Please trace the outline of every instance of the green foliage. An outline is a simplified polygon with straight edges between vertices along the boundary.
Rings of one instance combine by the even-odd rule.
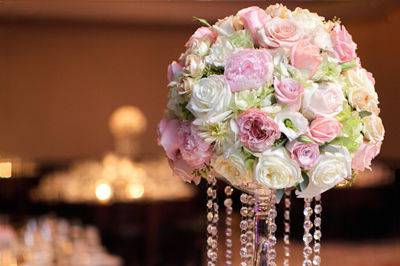
[[[332,58],[326,55],[325,54],[323,61],[319,67],[318,68],[316,72],[313,76],[313,80],[318,81],[334,81],[339,79],[342,71],[342,67],[335,62]]]
[[[357,111],[353,111],[351,107],[347,103],[344,107],[342,112],[337,115],[337,119],[342,125],[342,130],[341,135],[332,141],[331,144],[337,144],[346,147],[350,153],[354,153],[358,149],[360,145],[362,140],[362,136],[361,132],[362,128],[362,123],[360,115]]]
[[[231,43],[234,47],[241,48],[254,48],[252,37],[249,31],[245,30],[240,30],[242,31],[237,31],[231,34],[228,38]]]
[[[222,75],[224,72],[224,67],[219,67],[211,65],[206,65],[205,69],[204,67],[202,78],[204,78],[213,75]]]
[[[275,142],[273,146],[279,148],[277,147],[281,147],[283,146],[287,143],[288,139],[284,134],[281,134],[281,137],[277,140]]]
[[[205,19],[203,18],[199,18],[194,16],[193,19],[193,20],[198,22],[203,25],[209,27],[211,27],[210,23]]]
[[[192,173],[192,175],[197,177],[206,178],[206,180],[209,176],[212,169],[211,165],[207,164],[205,164],[202,168],[198,169],[195,169]]]
[[[194,120],[195,117],[194,116],[186,107],[188,103],[189,102],[184,102],[182,103],[178,103],[178,107],[183,120],[190,121]]]

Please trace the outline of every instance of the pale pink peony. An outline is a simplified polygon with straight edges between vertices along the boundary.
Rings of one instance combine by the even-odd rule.
[[[266,113],[256,108],[251,108],[242,113],[237,119],[237,122],[239,130],[239,138],[245,147],[252,151],[257,152],[261,152],[272,146],[276,140],[280,138],[281,133],[278,126],[272,118],[268,117]]]
[[[167,76],[168,78],[168,82],[175,81],[177,81],[181,75],[182,73],[182,67],[178,62],[174,61],[168,66]]]
[[[211,149],[210,145],[201,138],[198,131],[192,123],[188,122],[183,122],[178,130],[178,140],[177,138],[178,145],[182,158],[190,167],[197,168],[201,168],[205,163],[209,162],[211,155]]]
[[[290,61],[293,66],[308,73],[309,77],[312,77],[317,70],[323,59],[320,53],[319,47],[313,45],[310,41],[306,39],[302,39],[295,44],[292,48]]]
[[[260,34],[264,33],[265,36],[265,31],[264,29],[267,22],[267,15],[265,11],[259,7],[253,6],[254,7],[250,7],[240,10],[238,13],[238,15],[242,22],[243,22],[244,28],[248,29],[251,33],[254,41],[259,44],[259,40]]]
[[[309,137],[310,137],[315,141],[319,143],[323,143],[332,141],[332,140],[338,136],[341,131],[342,127],[340,123],[334,118],[318,116],[311,122],[309,129]]]
[[[353,156],[352,163],[352,168],[356,170],[363,171],[367,169],[371,170],[371,161],[379,154],[382,142],[380,141],[376,143],[368,142],[363,142],[360,146],[359,148]]]
[[[278,103],[286,105],[288,105],[291,110],[295,110],[298,111],[301,105],[301,100],[304,90],[304,89],[300,83],[292,79],[288,78],[281,80],[276,79],[274,82],[275,96],[277,99]]]
[[[276,17],[268,22],[265,29],[266,38],[260,38],[264,45],[261,46],[265,47],[269,47],[273,48],[282,47],[291,47],[301,38],[301,34],[299,30],[295,24],[289,20]]]
[[[296,141],[290,141],[286,146],[286,147],[290,154],[292,159],[296,161],[303,169],[309,169],[313,167],[318,160],[320,154],[319,149],[319,145],[315,143],[311,142],[307,143]]]
[[[266,49],[244,49],[232,54],[227,60],[224,73],[225,77],[229,84],[232,92],[236,92],[251,89],[256,89],[264,85],[272,80],[273,69],[272,56]]]
[[[343,62],[346,62],[355,59],[357,55],[356,54],[357,45],[353,42],[352,37],[348,32],[344,26],[336,25],[332,30],[331,34],[331,38],[334,50],[335,53],[337,58]]]
[[[201,178],[198,176],[193,175],[194,168],[189,166],[183,159],[180,159],[175,161],[169,160],[170,165],[173,171],[174,175],[179,177],[184,181],[189,183],[193,181],[197,186],[200,182]]]
[[[213,31],[208,27],[201,27],[197,29],[185,45],[187,47],[191,47],[198,41],[207,41],[211,43],[214,43],[218,35],[217,33]]]
[[[168,158],[172,160],[176,160],[179,152],[178,139],[178,130],[180,126],[180,121],[176,119],[168,119],[164,118],[160,121],[158,129],[158,144],[162,146],[164,149]]]

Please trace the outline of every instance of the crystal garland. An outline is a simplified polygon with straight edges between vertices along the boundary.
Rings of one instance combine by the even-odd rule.
[[[217,227],[219,218],[218,214],[217,191],[217,181],[214,177],[210,177],[208,181],[207,196],[207,266],[217,266],[218,250],[218,229]]]
[[[290,262],[290,220],[291,200],[291,191],[290,189],[286,189],[284,195],[284,235],[283,239],[284,243],[284,256],[283,265],[285,266],[289,266]]]
[[[321,195],[317,195],[314,199],[315,199],[314,214],[315,212],[314,221],[314,244],[313,248],[314,254],[312,262],[314,263],[312,264],[316,266],[320,265],[321,261],[320,253],[321,245],[320,243],[322,235],[321,230],[321,218],[322,208]]]
[[[311,241],[312,243],[313,237],[311,231],[313,224],[311,221],[311,217],[313,213],[313,209],[311,208],[312,198],[305,198],[304,201],[304,225],[303,223],[304,228],[303,243],[304,241],[303,258],[304,258],[303,262],[303,266],[311,266],[312,264],[310,257],[312,254]]]
[[[241,246],[240,251],[241,262],[240,266],[247,266],[252,265],[251,256],[251,255],[248,251],[248,243],[252,243],[252,239],[249,236],[248,231],[249,233],[248,218],[247,220],[248,214],[249,204],[248,204],[250,197],[247,193],[242,193],[240,197],[240,200],[242,204],[240,211],[241,218],[240,225],[241,232],[240,239]]]
[[[275,219],[277,215],[276,206],[276,197],[275,193],[271,193],[269,203],[269,208],[267,221],[268,231],[268,266],[276,266],[276,251],[275,247],[277,240],[275,236],[275,231],[276,233],[277,226],[275,222]]]
[[[254,210],[255,199],[252,195],[248,195],[247,202],[247,231],[246,233],[247,239],[246,249],[248,254],[248,260],[251,264],[249,265],[253,265],[252,262],[254,261],[255,245],[254,246],[255,237],[254,230],[255,226],[254,215],[255,211]]]
[[[226,217],[225,218],[225,226],[226,224],[225,233],[225,248],[226,246],[225,255],[225,265],[228,266],[232,265],[232,218],[233,206],[232,208],[233,203],[232,199],[233,189],[230,185],[226,186],[224,191],[225,193],[225,201],[224,199],[225,213]]]

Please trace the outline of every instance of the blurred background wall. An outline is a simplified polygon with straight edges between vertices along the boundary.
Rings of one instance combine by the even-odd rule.
[[[168,63],[179,56],[185,42],[198,25],[192,21],[192,16],[204,17],[212,21],[230,14],[243,7],[255,4],[266,6],[268,1],[251,2],[224,1],[218,2],[149,2],[74,2],[62,1],[55,4],[36,4],[32,2],[2,1],[0,7],[0,151],[28,158],[46,160],[57,160],[99,156],[112,148],[112,137],[108,129],[108,118],[112,111],[120,105],[131,104],[140,107],[149,119],[148,133],[143,136],[145,154],[158,154],[160,150],[156,143],[156,125],[162,114],[166,99],[166,70]],[[290,7],[303,6],[328,18],[340,17],[359,45],[358,53],[365,67],[374,74],[377,82],[376,88],[380,96],[383,119],[387,134],[380,158],[397,162],[400,158],[398,150],[400,127],[398,116],[400,74],[400,34],[400,6],[397,1],[294,1],[286,3]]]

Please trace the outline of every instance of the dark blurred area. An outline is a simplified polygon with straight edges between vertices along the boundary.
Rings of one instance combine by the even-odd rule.
[[[97,226],[102,242],[108,251],[122,258],[125,266],[148,265],[205,265],[205,185],[201,183],[193,197],[184,200],[156,201],[136,200],[129,202],[87,203],[46,202],[33,199],[32,192],[45,176],[55,171],[68,169],[73,162],[89,158],[98,160],[113,148],[113,137],[108,128],[109,117],[116,108],[125,105],[133,105],[141,109],[147,118],[147,129],[141,138],[140,160],[162,156],[162,150],[157,146],[156,127],[166,103],[166,69],[169,62],[177,59],[184,49],[183,45],[198,25],[192,20],[192,16],[203,17],[213,22],[250,5],[266,6],[275,3],[270,1],[219,1],[215,2],[169,1],[117,1],[59,2],[0,1],[0,162],[10,157],[31,162],[35,167],[10,178],[0,178],[0,216],[9,223],[21,228],[29,218],[50,214],[67,219],[74,223]],[[327,18],[340,17],[358,45],[358,54],[365,68],[374,74],[386,133],[383,149],[374,166],[374,174],[360,177],[353,187],[333,190],[323,194],[323,265],[400,265],[400,156],[399,147],[400,125],[398,118],[400,71],[400,3],[396,1],[369,1],[283,1],[290,9],[298,6],[309,9]],[[303,201],[295,200],[293,207],[293,238],[300,241],[303,231]],[[239,192],[236,192],[234,226],[238,227]],[[222,206],[223,186],[221,182],[219,197]],[[282,228],[282,217],[278,217],[278,227]],[[235,239],[235,250],[240,245]],[[277,234],[282,239],[282,230]],[[298,247],[299,259],[302,251]],[[237,266],[239,256],[235,255]]]

